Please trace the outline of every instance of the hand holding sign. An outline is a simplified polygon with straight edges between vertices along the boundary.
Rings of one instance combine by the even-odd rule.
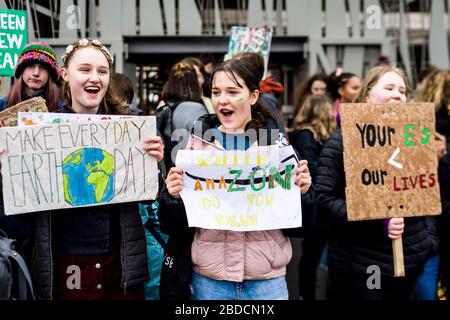
[[[311,179],[306,165],[306,161],[302,161],[298,167],[296,155],[291,146],[281,148],[277,146],[253,148],[246,151],[236,150],[232,151],[210,150],[180,150],[177,155],[177,168],[172,168],[166,181],[169,192],[175,198],[181,196],[186,209],[189,226],[209,229],[241,231],[251,231],[301,227],[301,194],[309,189]]]
[[[3,191],[6,214],[16,214],[47,210],[155,199],[158,188],[157,167],[155,159],[162,159],[162,144],[160,138],[143,138],[156,136],[156,119],[152,117],[137,117],[132,119],[122,120],[77,122],[61,124],[0,128],[0,145],[9,151],[1,155],[3,183]]]
[[[164,150],[164,146],[161,137],[157,136],[153,137],[145,138],[144,141],[147,145],[144,149],[159,162],[163,159]]]
[[[393,218],[389,219],[387,231],[388,231],[388,237],[393,240],[397,239],[401,237],[404,231],[404,218]]]
[[[169,193],[173,198],[180,199],[180,194],[183,189],[183,171],[181,168],[173,167],[170,170],[166,179],[166,185]]]
[[[301,193],[304,194],[308,191],[311,185],[312,181],[311,175],[310,175],[308,167],[308,163],[307,160],[300,160],[297,166],[298,166],[297,172],[296,183],[300,188]]]
[[[402,236],[404,231],[404,218],[389,218],[387,224],[387,234],[390,239],[392,239],[393,252],[394,262],[394,274],[397,278],[405,275],[404,265]]]

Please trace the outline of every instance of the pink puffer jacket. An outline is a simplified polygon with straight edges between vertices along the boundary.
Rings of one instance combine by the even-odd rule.
[[[195,235],[192,246],[192,259],[194,271],[202,275],[213,279],[240,282],[244,280],[255,280],[276,278],[286,274],[286,266],[292,258],[292,247],[289,239],[283,235],[281,230],[276,230],[241,232],[204,229],[198,228]],[[185,149],[218,149],[223,150],[223,148],[218,142],[210,143],[192,134]]]

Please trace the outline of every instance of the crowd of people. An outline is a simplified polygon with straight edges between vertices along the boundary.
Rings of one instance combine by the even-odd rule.
[[[306,300],[316,300],[316,271],[325,249],[328,257],[327,300],[388,300],[437,299],[438,286],[445,289],[450,287],[450,239],[447,231],[450,226],[450,155],[447,151],[450,132],[450,71],[431,67],[426,70],[417,89],[412,90],[403,71],[386,64],[373,67],[363,78],[339,68],[331,74],[315,74],[299,84],[294,93],[295,106],[292,125],[288,128],[278,99],[285,88],[270,76],[264,78],[264,61],[258,53],[243,53],[207,69],[199,58],[187,57],[172,66],[156,112],[158,135],[144,138],[149,156],[155,158],[159,168],[159,193],[156,200],[92,206],[5,216],[1,201],[0,226],[16,243],[31,271],[35,295],[39,299],[69,300],[73,299],[94,300],[100,299],[285,300],[289,299],[286,277],[287,266],[294,255],[289,234],[280,229],[243,232],[189,227],[185,207],[180,195],[183,189],[183,170],[174,164],[178,150],[250,150],[259,146],[293,146],[299,158],[295,181],[304,200],[302,206],[301,259],[298,267],[300,298]],[[386,104],[404,103],[412,100],[434,103],[436,114],[436,156],[439,162],[439,176],[443,215],[436,217],[395,218],[355,222],[347,219],[342,135],[340,127],[340,103],[363,103]],[[94,114],[143,115],[136,102],[132,80],[113,71],[113,56],[99,40],[80,39],[67,47],[62,58],[63,66],[59,68],[55,51],[45,42],[30,42],[21,52],[15,70],[15,81],[6,97],[0,99],[0,111],[34,97],[43,97],[50,112]],[[403,238],[406,276],[394,278],[392,240]],[[367,266],[376,264],[381,269],[381,288],[374,290],[367,286]],[[265,139],[249,139],[245,133],[250,130],[268,129],[278,133]],[[74,265],[79,267],[81,284],[68,287],[69,268]],[[206,130],[213,130],[213,137],[204,134]],[[9,152],[0,145],[0,154]],[[11,294],[17,297],[17,287]]]

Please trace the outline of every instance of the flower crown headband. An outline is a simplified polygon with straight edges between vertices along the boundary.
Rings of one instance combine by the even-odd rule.
[[[109,51],[100,41],[96,39],[92,40],[85,39],[81,39],[73,44],[67,46],[65,52],[62,56],[62,60],[65,65],[67,63],[66,62],[75,49],[79,47],[86,47],[90,45],[91,45],[98,48],[105,56],[110,64],[113,64],[114,60],[113,56],[112,55]]]

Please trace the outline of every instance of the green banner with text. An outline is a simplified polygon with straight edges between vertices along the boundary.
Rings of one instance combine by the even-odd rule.
[[[27,43],[27,18],[26,11],[18,10],[14,10],[0,9],[0,76],[14,76],[14,69],[20,52]]]

